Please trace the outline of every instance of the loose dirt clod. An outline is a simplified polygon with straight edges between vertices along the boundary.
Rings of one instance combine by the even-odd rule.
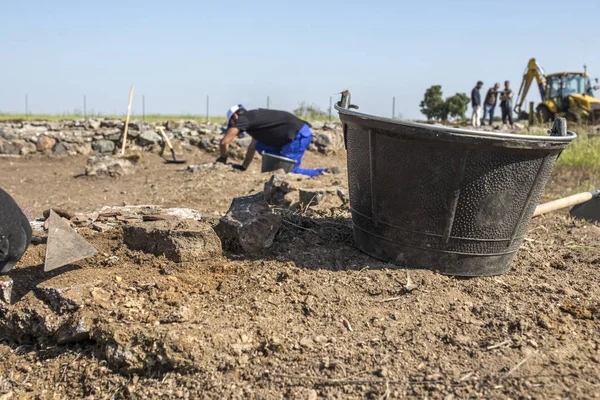
[[[140,250],[158,256],[164,256],[168,259],[175,262],[191,262],[197,260],[221,255],[221,241],[211,226],[204,222],[189,219],[179,220],[175,218],[133,223],[124,225],[123,229],[124,241],[127,246],[134,250]]]

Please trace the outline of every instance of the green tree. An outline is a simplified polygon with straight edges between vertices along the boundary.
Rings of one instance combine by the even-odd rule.
[[[464,93],[456,93],[456,94],[446,99],[445,103],[448,115],[452,118],[463,120],[467,119],[466,118],[466,113],[469,102],[469,97]]]
[[[425,91],[424,97],[420,104],[421,110],[420,110],[427,118],[429,120],[433,119],[438,120],[447,120],[447,114],[445,104],[442,95],[441,85],[433,85]]]

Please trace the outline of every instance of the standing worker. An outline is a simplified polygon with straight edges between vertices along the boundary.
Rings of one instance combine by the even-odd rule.
[[[253,139],[248,148],[243,164],[234,168],[245,171],[253,160],[256,150],[260,154],[267,153],[292,159],[297,162],[291,172],[313,177],[319,175],[327,169],[322,168],[314,169],[301,169],[300,165],[304,154],[312,139],[312,134],[309,124],[289,112],[266,109],[247,110],[240,104],[230,108],[227,113],[227,129],[220,143],[220,156],[216,162],[226,163],[228,146],[240,132],[247,132]]]
[[[512,98],[514,95],[513,91],[510,88],[510,82],[505,80],[505,87],[500,96],[501,101],[500,105],[502,113],[502,121],[505,126],[508,120],[512,129],[514,126],[512,115]]]
[[[484,111],[482,121],[482,125],[485,125],[485,120],[487,115],[489,114],[489,125],[491,126],[493,122],[495,108],[497,103],[497,97],[499,92],[498,90],[500,87],[499,83],[495,83],[494,87],[489,89],[486,95],[484,103]]]
[[[478,81],[476,87],[472,89],[471,96],[471,102],[473,111],[472,116],[472,123],[473,127],[479,127],[480,125],[481,109],[480,90],[483,85],[483,81]]]

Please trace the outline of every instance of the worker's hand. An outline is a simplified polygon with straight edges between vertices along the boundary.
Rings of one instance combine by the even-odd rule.
[[[227,161],[227,157],[218,157],[216,161],[217,163],[221,163],[225,164]]]
[[[242,171],[246,171],[247,168],[242,165],[239,165],[235,164],[237,165],[232,165],[232,166],[234,169]]]

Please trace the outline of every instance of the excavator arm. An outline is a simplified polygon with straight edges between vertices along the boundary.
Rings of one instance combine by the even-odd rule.
[[[518,101],[514,108],[517,113],[520,113],[521,109],[534,78],[536,79],[540,93],[542,101],[545,101],[545,87],[546,83],[545,78],[545,74],[543,70],[534,58],[529,60],[529,61],[523,77],[519,91],[517,97]]]

